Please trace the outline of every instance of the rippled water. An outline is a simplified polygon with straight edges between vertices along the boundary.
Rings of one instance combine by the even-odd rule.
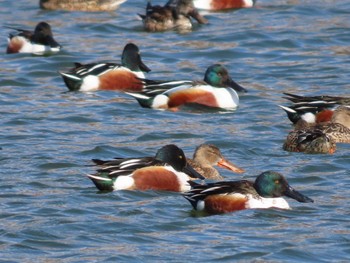
[[[54,56],[0,55],[0,107],[2,134],[0,138],[1,190],[1,219],[0,236],[1,260],[8,262],[142,262],[146,261],[175,262],[290,261],[344,262],[350,258],[349,145],[340,145],[335,155],[308,155],[284,152],[280,147],[291,126],[284,113],[277,105],[287,103],[282,97],[282,92],[310,95],[349,95],[350,29],[350,1],[258,0],[256,8],[205,14],[211,24],[195,28],[191,33],[144,33],[135,13],[144,13],[145,0],[128,1],[113,13],[48,12],[38,9],[38,1],[17,1],[3,0],[1,10],[3,38],[0,49],[6,50],[6,36],[10,31],[5,26],[32,28],[40,21],[46,20],[52,25],[55,38],[65,47],[62,52]],[[220,170],[229,179],[253,178],[264,170],[274,170],[285,174],[291,185],[316,201],[312,204],[302,204],[290,199],[291,211],[269,210],[253,210],[221,215],[204,217],[193,212],[189,203],[180,194],[157,192],[136,192],[124,191],[101,194],[84,174],[91,172],[90,159],[152,155],[164,144],[174,143],[183,148],[187,155],[192,155],[194,148],[202,142],[214,143],[219,146],[226,157],[248,171],[242,176]],[[218,62],[225,64],[234,79],[250,92],[241,96],[241,105],[236,112],[203,112],[189,109],[175,113],[142,109],[133,98],[116,92],[70,93],[56,71],[71,68],[72,62],[119,61],[123,46],[131,40],[141,48],[143,60],[152,70],[148,77],[158,79],[201,79],[208,65]]]

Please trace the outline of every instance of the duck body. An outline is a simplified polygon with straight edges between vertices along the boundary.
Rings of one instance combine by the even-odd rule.
[[[253,7],[256,1],[254,0],[193,0],[194,4],[195,7],[199,9],[214,11],[226,10],[229,9],[246,8]]]
[[[221,168],[229,170],[236,173],[243,173],[244,169],[239,168],[231,162],[226,159],[222,154],[219,148],[214,145],[210,144],[200,144],[196,149],[193,156],[193,159],[187,159],[187,161],[196,171],[202,175],[207,179],[214,180],[222,180],[224,179],[220,174],[218,170],[213,167],[216,166]]]
[[[86,91],[107,90],[128,91],[137,92],[142,90],[144,86],[140,79],[145,77],[144,72],[149,72],[150,70],[142,61],[139,53],[139,49],[134,43],[129,43],[124,48],[122,56],[122,64],[112,63],[93,63],[85,64],[75,63],[75,67],[67,72],[60,72],[61,75],[66,85],[70,91]]]
[[[301,152],[309,154],[333,154],[336,150],[336,141],[330,136],[325,132],[319,129],[313,128],[311,129],[297,129],[289,133],[283,145],[283,149],[286,151],[295,152]]]
[[[295,129],[289,133],[283,145],[283,149],[287,151],[296,152],[301,152],[313,154],[322,153],[326,153],[333,154],[336,150],[336,143],[350,143],[350,129],[343,124],[336,122],[336,119],[340,117],[336,111],[331,121],[313,124],[309,124],[302,120],[299,121],[295,127]],[[303,125],[299,124],[303,123]]]
[[[285,97],[283,98],[287,99],[294,104],[288,107],[279,105],[286,112],[289,119],[294,125],[301,119],[302,119],[309,123],[318,123],[330,121],[335,109],[340,106],[350,106],[350,97],[330,96],[302,96],[289,93],[284,93]]]
[[[52,31],[51,30],[51,26],[45,22],[41,22],[36,25],[34,32],[26,30],[14,28],[9,27],[15,30],[19,33],[15,34],[10,34],[8,38],[8,44],[6,52],[7,54],[18,53],[29,53],[39,55],[43,55],[56,53],[61,50],[61,45],[57,43],[53,37]]]
[[[246,180],[234,181],[223,181],[205,184],[203,185],[191,181],[192,189],[184,194],[184,196],[191,204],[195,210],[204,211],[210,214],[228,213],[240,210],[261,208],[262,209],[271,208],[290,209],[288,202],[281,196],[287,196],[301,202],[313,202],[313,200],[292,188],[281,174],[272,171],[268,171],[259,175],[254,182]]]
[[[201,16],[194,6],[192,0],[170,0],[163,6],[156,5],[154,6],[148,1],[146,9],[146,14],[144,15],[139,14],[142,20],[143,24],[145,30],[149,32],[157,32],[171,30],[175,29],[180,30],[192,30],[192,24],[191,17],[195,19],[198,23],[202,24],[206,24],[207,20]]]
[[[188,181],[192,178],[204,179],[204,177],[195,171],[191,166],[187,164],[185,156],[181,149],[174,145],[167,145],[159,149],[155,157],[125,158],[118,158],[111,160],[105,161],[94,159],[93,161],[98,167],[97,173],[87,175],[93,182],[98,189],[102,191],[125,190],[156,190],[182,192],[191,189]]]
[[[227,71],[221,64],[214,64],[206,70],[204,81],[148,81],[142,93],[127,93],[137,99],[142,107],[158,109],[176,109],[183,105],[190,104],[195,104],[207,107],[233,110],[237,108],[239,104],[239,97],[235,89],[242,91],[246,90],[231,79]]]
[[[279,106],[286,111],[288,117],[294,125],[294,130],[289,133],[282,148],[287,151],[309,153],[313,154],[318,153],[334,153],[336,150],[336,143],[350,143],[350,99],[345,97],[325,96],[301,96],[288,93],[283,93],[288,96],[284,97],[294,103],[291,107]]]
[[[41,9],[54,10],[77,11],[97,12],[104,11],[112,11],[116,10],[119,6],[127,0],[40,0],[39,4]]]

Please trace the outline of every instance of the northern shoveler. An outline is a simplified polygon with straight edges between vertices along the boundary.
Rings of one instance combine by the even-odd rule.
[[[301,106],[302,107],[296,106],[292,106],[288,107],[280,105],[279,106],[286,112],[289,119],[295,125],[298,121],[303,120],[307,122],[308,123],[313,124],[323,122],[330,121],[334,111],[326,108],[322,109],[317,107]]]
[[[301,96],[289,93],[283,93],[287,96],[283,97],[294,103],[293,105],[288,107],[279,105],[286,113],[291,122],[295,124],[301,119],[302,119],[309,123],[319,123],[323,122],[330,121],[334,110],[340,105],[346,105],[350,106],[350,97],[324,96]]]
[[[293,131],[289,133],[283,145],[283,149],[287,151],[294,152],[301,152],[311,154],[322,154],[320,153],[333,154],[336,150],[336,143],[334,139],[329,135],[325,132],[320,129],[314,127],[312,128],[307,128],[308,126],[304,120],[300,120],[298,124],[302,123],[306,124],[304,128],[297,128]]]
[[[204,185],[191,182],[192,188],[189,192],[184,193],[184,197],[190,202],[195,210],[204,211],[210,214],[214,214],[227,213],[245,209],[268,208],[290,209],[290,207],[286,200],[281,197],[283,196],[287,196],[301,202],[313,202],[313,200],[297,191],[290,186],[284,176],[279,173],[271,171],[266,171],[259,175],[254,182],[246,180],[234,181],[223,181],[205,184]]]
[[[148,83],[142,92],[138,93],[126,93],[136,98],[139,103],[142,107],[158,109],[168,109],[175,110],[179,107],[186,104],[196,104],[216,108],[231,110],[237,108],[239,104],[239,97],[236,91],[246,91],[245,89],[232,80],[226,68],[219,64],[215,64],[207,68],[204,78],[204,81],[148,81]]]
[[[158,5],[152,6],[149,0],[146,7],[146,15],[139,14],[143,22],[144,28],[147,31],[152,32],[156,32],[176,29],[179,30],[188,30],[192,29],[191,17],[195,19],[199,24],[205,24],[209,21],[199,14],[199,13],[193,4],[193,0],[171,0],[164,6],[160,6]]]
[[[193,156],[193,159],[187,159],[187,161],[196,171],[202,175],[207,179],[220,180],[224,179],[220,174],[218,170],[212,166],[217,166],[231,171],[237,173],[243,173],[245,170],[236,166],[225,158],[222,154],[219,148],[214,145],[210,144],[200,144],[196,149]]]
[[[317,153],[334,153],[336,150],[336,143],[350,143],[350,107],[346,106],[340,106],[335,110],[333,111],[330,121],[328,121],[317,123],[309,123],[302,119],[299,120],[296,124],[293,131],[289,133],[284,143],[283,148],[285,150],[294,152]]]
[[[138,46],[132,43],[128,43],[124,48],[121,60],[121,64],[111,63],[98,63],[84,64],[76,63],[74,68],[67,72],[60,72],[61,75],[68,89],[72,91],[85,91],[108,90],[128,91],[137,92],[143,89],[144,85],[140,78],[144,78],[144,72],[152,71],[142,62]]]
[[[301,96],[288,93],[283,93],[287,96],[285,98],[291,101],[293,105],[288,107],[280,106],[287,114],[288,118],[295,125],[294,130],[289,133],[284,143],[283,148],[285,150],[294,152],[315,153],[334,153],[336,150],[336,143],[350,143],[350,98],[345,97],[327,96]]]
[[[61,45],[56,42],[53,36],[52,32],[51,27],[47,22],[41,22],[36,25],[34,32],[26,30],[10,27],[7,28],[13,29],[19,32],[19,33],[15,35],[11,34],[9,35],[8,39],[7,54],[14,53],[28,53],[40,55],[47,54],[56,53],[60,51]]]
[[[99,166],[96,174],[88,174],[87,176],[91,179],[98,189],[102,191],[123,190],[157,190],[183,192],[190,189],[189,181],[191,177],[193,178],[204,179],[204,177],[198,173],[186,162],[186,158],[183,151],[175,145],[167,145],[159,149],[155,157],[127,158],[117,158],[109,161],[105,161],[94,159],[93,162]]]
[[[256,1],[257,0],[193,0],[194,4],[195,7],[199,9],[215,11],[229,9],[246,8],[253,7]]]
[[[124,3],[127,0],[40,0],[39,4],[41,9],[55,10],[78,11],[88,11],[92,12],[107,11],[113,11],[118,8],[120,4]]]

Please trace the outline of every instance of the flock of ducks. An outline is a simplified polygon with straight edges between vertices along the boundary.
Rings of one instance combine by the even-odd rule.
[[[221,167],[237,173],[244,173],[243,169],[239,168],[223,157],[219,149],[215,145],[201,144],[195,151],[193,159],[187,159],[181,149],[175,145],[171,144],[159,149],[155,156],[135,158],[116,158],[112,160],[104,160],[92,159],[98,167],[96,173],[87,175],[100,191],[127,190],[154,190],[182,192],[184,197],[190,202],[195,210],[213,214],[227,213],[245,209],[262,208],[269,208],[290,209],[288,202],[281,196],[287,196],[301,202],[313,202],[313,200],[292,188],[282,174],[272,171],[266,171],[259,175],[253,183],[247,180],[231,181],[224,181],[220,174],[213,166]],[[211,183],[195,183],[195,179],[203,180],[208,179],[219,181]]]
[[[184,197],[189,201],[195,210],[203,210],[210,214],[226,213],[249,208],[271,208],[290,209],[289,203],[281,196],[287,196],[301,202],[313,202],[313,200],[297,191],[290,186],[284,176],[277,172],[267,171],[259,174],[254,182],[245,180],[233,181],[225,181],[215,166],[230,170],[235,173],[243,173],[244,169],[238,167],[224,157],[217,146],[204,144],[197,147],[192,159],[186,158],[182,149],[172,144],[161,147],[153,157],[117,158],[110,160],[92,159],[96,169],[95,173],[87,175],[100,191],[127,190],[156,190],[182,192]],[[127,43],[123,50],[120,63],[75,63],[74,67],[66,71],[59,72],[64,82],[70,91],[85,91],[112,90],[122,92],[135,98],[142,107],[176,111],[185,105],[197,104],[206,108],[217,108],[227,110],[235,110],[239,104],[238,92],[247,92],[245,88],[236,83],[230,76],[227,69],[221,64],[210,65],[205,71],[203,80],[177,80],[169,81],[147,79],[146,74],[152,70],[142,61],[139,48],[135,43]],[[280,106],[286,113],[294,128],[288,135],[282,148],[288,151],[310,153],[335,153],[337,143],[350,143],[350,98],[326,96],[302,96],[286,93],[286,98],[293,104],[289,106]],[[163,6],[154,6],[148,1],[145,15],[140,14],[145,30],[152,32],[179,29],[189,29],[192,25],[192,18],[201,24],[206,24],[208,20],[201,16],[197,9],[218,10],[253,6],[256,1],[242,0],[171,0]],[[41,21],[33,31],[11,28],[17,32],[9,35],[7,53],[28,53],[37,54],[58,53],[62,47],[54,38],[49,24]],[[40,7],[47,9],[90,11],[113,11],[126,0],[40,0]],[[203,180],[217,181],[206,184]]]

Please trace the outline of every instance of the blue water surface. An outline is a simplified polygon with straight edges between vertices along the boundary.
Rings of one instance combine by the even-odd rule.
[[[344,262],[350,259],[350,182],[349,145],[339,144],[334,155],[308,155],[282,151],[282,144],[291,127],[286,115],[277,105],[289,105],[281,93],[288,92],[305,95],[331,95],[350,96],[350,1],[326,0],[258,0],[254,8],[222,12],[202,12],[210,20],[208,25],[197,26],[189,33],[168,32],[162,33],[145,33],[137,14],[145,12],[146,1],[128,0],[114,12],[92,13],[39,10],[38,1],[3,0],[0,11],[2,35],[0,61],[0,112],[1,116],[0,157],[1,172],[0,191],[1,208],[0,221],[0,253],[2,262],[275,262]],[[228,179],[253,179],[265,170],[278,171],[285,175],[292,186],[313,199],[315,203],[300,203],[288,198],[293,210],[247,210],[225,215],[205,216],[193,212],[189,202],[177,193],[125,191],[100,193],[85,175],[94,172],[90,159],[97,158],[152,156],[162,145],[174,143],[184,149],[186,155],[191,156],[196,146],[204,142],[216,144],[227,158],[247,171],[242,176],[219,170]],[[250,92],[240,95],[240,105],[237,111],[231,112],[188,109],[176,112],[142,109],[133,98],[121,93],[104,91],[91,93],[68,92],[58,72],[71,68],[74,62],[119,61],[124,45],[131,41],[139,46],[143,60],[152,70],[147,76],[154,79],[202,79],[206,68],[213,63],[222,63],[227,67],[233,79]],[[25,54],[5,54],[7,33],[14,32],[6,26],[33,29],[39,21],[48,21],[52,26],[55,39],[64,46],[62,52],[52,56],[37,56]]]

